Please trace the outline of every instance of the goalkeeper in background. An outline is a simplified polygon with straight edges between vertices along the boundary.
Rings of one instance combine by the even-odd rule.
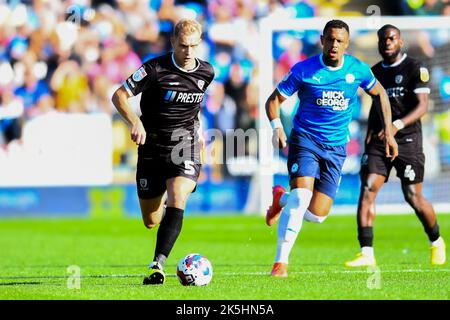
[[[400,29],[392,25],[384,25],[378,32],[378,48],[383,60],[372,68],[373,73],[385,88],[388,94],[392,111],[393,122],[391,127],[399,148],[399,156],[392,162],[385,157],[383,150],[384,131],[380,124],[380,117],[378,108],[373,104],[369,114],[368,129],[365,142],[365,152],[362,157],[361,170],[361,187],[357,214],[358,238],[361,249],[355,259],[344,263],[347,267],[370,266],[376,266],[376,261],[373,248],[373,227],[375,216],[375,199],[380,189],[388,179],[392,167],[396,168],[397,176],[401,181],[402,192],[407,203],[412,207],[423,226],[431,245],[431,265],[443,265],[446,260],[445,243],[440,235],[436,217],[433,207],[425,198],[422,191],[423,185],[425,156],[423,152],[422,139],[421,118],[427,111],[428,106],[429,86],[429,72],[419,61],[409,57],[402,52],[403,42]]]
[[[286,192],[282,186],[273,187],[273,202],[266,215],[266,223],[270,226],[278,221],[278,234],[276,256],[271,275],[277,277],[288,277],[288,259],[292,248],[301,229],[303,220],[320,223],[326,219],[335,197],[340,182],[342,166],[346,157],[346,145],[349,139],[348,125],[351,121],[353,109],[358,108],[357,91],[359,86],[380,102],[383,117],[380,121],[387,127],[383,145],[384,155],[393,160],[397,157],[397,145],[390,125],[392,121],[388,96],[367,65],[353,56],[344,54],[349,44],[349,26],[341,20],[332,20],[325,25],[321,39],[324,52],[296,64],[279,84],[266,102],[266,112],[272,127],[276,147],[286,148],[286,135],[280,120],[280,105],[289,97],[296,93],[301,101],[294,119],[294,124],[289,138],[288,168],[290,179],[290,193]]]

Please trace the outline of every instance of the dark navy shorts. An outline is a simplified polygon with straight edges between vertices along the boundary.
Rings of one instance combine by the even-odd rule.
[[[333,199],[335,198],[341,179],[341,173],[342,167],[346,158],[346,145],[334,146],[326,145],[317,141],[312,137],[305,133],[292,130],[289,138],[288,169],[290,180],[299,177],[307,176],[315,178],[314,189],[327,195]]]

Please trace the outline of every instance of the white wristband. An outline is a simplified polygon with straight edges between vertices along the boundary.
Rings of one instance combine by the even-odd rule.
[[[278,128],[283,128],[282,122],[281,122],[280,118],[276,118],[272,120],[271,119],[270,124],[273,130],[277,129]]]
[[[405,126],[404,122],[400,119],[398,119],[394,121],[393,124],[397,129],[398,130],[400,130],[404,128]]]

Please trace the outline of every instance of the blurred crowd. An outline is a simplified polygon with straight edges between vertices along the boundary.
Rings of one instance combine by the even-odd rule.
[[[403,0],[401,6],[401,13],[405,15],[450,15],[450,1],[446,0]]]
[[[279,19],[320,16],[359,15],[365,14],[352,11],[351,3],[358,1],[335,0],[312,0],[308,1],[290,0],[179,0],[72,0],[64,1],[52,0],[0,1],[0,146],[6,150],[10,142],[20,143],[23,126],[31,119],[50,112],[81,113],[104,113],[110,115],[113,121],[114,149],[113,160],[119,182],[123,171],[125,176],[134,171],[136,151],[129,137],[127,128],[113,108],[110,99],[115,89],[144,62],[170,50],[170,37],[173,26],[181,17],[194,18],[201,22],[204,28],[203,42],[200,51],[200,58],[209,61],[215,67],[216,79],[208,90],[203,116],[205,129],[216,128],[225,133],[227,129],[241,128],[245,130],[255,128],[258,110],[258,77],[257,54],[260,49],[258,41],[258,20],[267,15]],[[285,32],[274,34],[273,48],[275,64],[274,83],[278,82],[295,63],[320,51],[319,32],[307,33]],[[450,1],[428,0],[404,0],[400,9],[411,14],[450,14]],[[226,166],[216,166],[210,172],[212,179],[217,180],[228,174]],[[257,156],[256,141],[249,141],[244,147],[246,154]],[[433,51],[435,44],[425,40],[423,47]],[[450,77],[450,70],[442,69],[442,77]],[[360,142],[355,146],[349,145],[360,153]],[[355,125],[355,136],[360,136],[359,127]],[[138,111],[138,103],[133,105]],[[444,86],[444,93],[449,88]]]

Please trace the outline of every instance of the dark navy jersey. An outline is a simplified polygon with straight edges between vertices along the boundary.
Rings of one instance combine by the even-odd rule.
[[[214,69],[208,62],[196,58],[196,67],[191,70],[185,70],[177,65],[172,52],[153,59],[145,63],[122,84],[132,97],[142,92],[140,107],[142,114],[140,118],[147,133],[147,140],[145,146],[140,147],[140,151],[155,145],[165,147],[168,151],[179,142],[177,131],[185,135],[186,131],[194,139],[198,126],[198,114],[207,88],[214,78]]]
[[[417,106],[418,102],[417,93],[430,93],[429,82],[429,74],[427,69],[417,60],[411,58],[404,54],[401,60],[391,65],[386,65],[382,62],[378,63],[371,68],[375,76],[385,89],[389,97],[392,113],[392,121],[402,118],[413,110]],[[395,136],[398,142],[403,142],[408,136],[416,134],[421,134],[421,122],[419,120],[399,131]],[[369,125],[376,133],[382,130],[381,112],[372,105],[369,116]]]

